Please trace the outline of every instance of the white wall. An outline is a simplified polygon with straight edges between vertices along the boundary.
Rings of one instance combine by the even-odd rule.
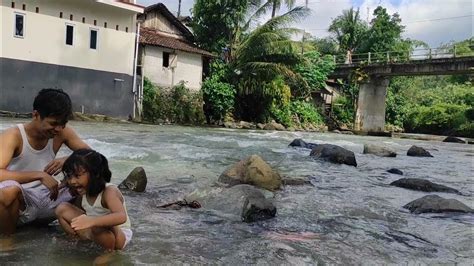
[[[202,57],[200,54],[196,54],[179,51],[174,51],[177,55],[177,64],[173,74],[172,68],[166,68],[162,66],[163,62],[163,51],[173,53],[173,50],[154,46],[146,46],[143,50],[142,61],[142,65],[144,76],[150,79],[154,83],[163,87],[170,87],[177,84],[181,81],[185,81],[185,85],[192,90],[198,90],[201,88],[202,78]],[[170,60],[171,62],[171,55]]]
[[[31,0],[15,1],[15,9],[11,8],[11,1],[1,0],[1,33],[2,51],[0,56],[6,58],[69,66],[128,74],[133,75],[133,60],[135,37],[135,13],[127,10],[98,3],[93,0]],[[14,12],[25,14],[24,38],[14,38]],[[66,24],[74,24],[74,42],[72,46],[65,45],[66,33]],[[96,51],[89,48],[91,28],[98,29],[98,42]],[[26,4],[26,11],[22,10],[22,4]],[[39,13],[35,13],[35,7],[39,7]],[[63,12],[63,18],[59,17],[60,12]],[[107,22],[107,28],[104,28],[104,22]],[[92,25],[97,19],[97,26]],[[119,25],[119,31],[116,30],[116,25]],[[83,16],[87,20],[82,23]],[[69,20],[72,13],[73,21]],[[128,26],[128,32],[124,31]]]

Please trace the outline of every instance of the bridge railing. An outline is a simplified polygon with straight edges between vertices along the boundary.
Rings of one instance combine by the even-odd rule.
[[[462,57],[469,56],[474,56],[474,51],[459,51],[454,44],[451,46],[437,48],[415,49],[409,52],[393,51],[370,53],[366,53],[352,54],[350,59],[347,55],[334,55],[333,60],[336,65],[362,65],[386,63],[403,63],[412,61],[437,59]]]

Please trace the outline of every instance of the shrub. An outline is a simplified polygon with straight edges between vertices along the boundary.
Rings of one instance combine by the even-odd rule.
[[[334,101],[333,106],[333,115],[336,120],[343,123],[347,125],[352,125],[354,121],[355,113],[353,105],[350,99],[346,96],[340,96]]]
[[[204,102],[204,110],[209,123],[212,121],[220,121],[225,117],[227,113],[231,112],[234,105],[235,95],[235,90],[232,85],[224,82],[219,81],[215,78],[210,78],[205,81],[202,86],[202,90]]]

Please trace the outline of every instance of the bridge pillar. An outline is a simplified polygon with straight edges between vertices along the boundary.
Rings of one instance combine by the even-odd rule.
[[[365,132],[384,132],[385,120],[386,96],[389,79],[386,77],[377,77],[371,76],[368,82],[360,85],[356,115],[354,126],[354,130]]]

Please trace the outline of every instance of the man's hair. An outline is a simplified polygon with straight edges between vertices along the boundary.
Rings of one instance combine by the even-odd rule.
[[[58,119],[65,124],[72,115],[72,104],[69,95],[60,89],[45,88],[40,90],[38,94],[35,98],[33,104],[33,109],[37,111],[40,115],[41,119],[48,117],[54,117]]]
[[[88,196],[96,196],[102,192],[106,188],[106,183],[110,182],[111,178],[111,172],[108,165],[108,161],[105,156],[94,150],[88,149],[80,149],[73,152],[66,160],[63,166],[62,170],[65,177],[65,180],[69,180],[73,175],[77,175],[81,170],[86,171],[89,175],[88,187],[86,192]]]

